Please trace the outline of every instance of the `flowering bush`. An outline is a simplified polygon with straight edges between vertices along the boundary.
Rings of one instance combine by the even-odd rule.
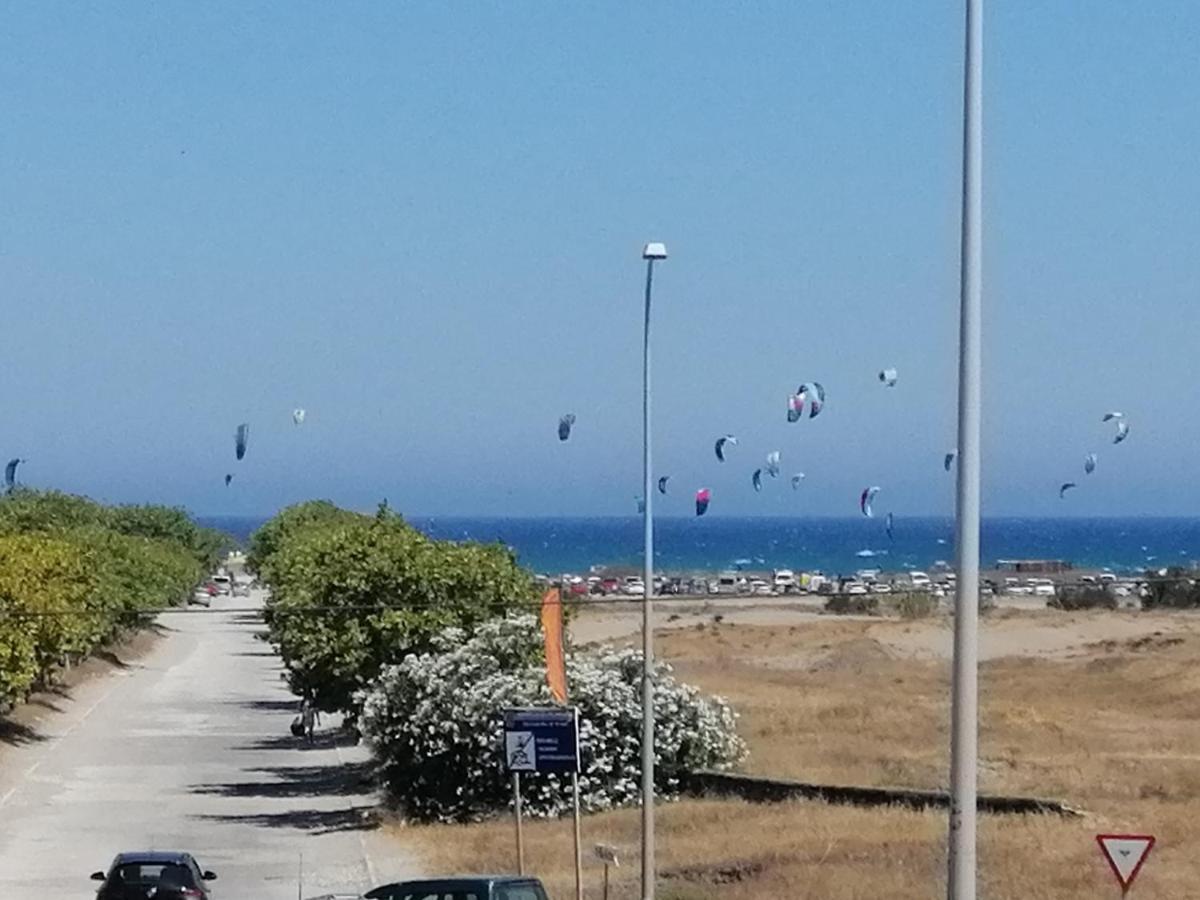
[[[484,622],[470,637],[455,627],[440,632],[433,652],[407,655],[401,663],[384,668],[376,682],[359,696],[363,709],[360,725],[378,760],[390,799],[414,819],[456,821],[480,819],[510,805],[511,790],[503,755],[503,709],[553,704],[545,683],[540,630],[534,616],[520,615]],[[593,812],[631,803],[639,799],[641,736],[641,653],[633,650],[605,649],[597,652],[568,654],[567,669],[572,704],[579,707],[582,769],[579,777],[582,807]],[[675,680],[668,665],[657,664],[654,675],[656,789],[662,797],[678,793],[682,774],[700,768],[726,768],[742,758],[746,748],[735,732],[735,714],[724,699],[707,696]],[[522,799],[530,815],[555,816],[571,806],[570,775],[522,774]]]

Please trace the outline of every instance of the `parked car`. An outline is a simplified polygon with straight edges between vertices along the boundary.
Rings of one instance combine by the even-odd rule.
[[[207,607],[211,606],[212,599],[216,592],[215,586],[211,584],[205,584],[197,587],[194,591],[190,599],[190,603]]]
[[[798,586],[794,571],[786,569],[778,569],[773,574],[773,585],[778,593],[786,593],[795,590]]]
[[[211,581],[216,587],[218,594],[226,596],[230,595],[232,591],[232,580],[229,575],[221,574],[217,574],[212,577]]]
[[[623,586],[622,593],[629,596],[643,596],[645,591],[644,583],[639,580],[627,580]]]
[[[914,590],[929,590],[932,585],[931,579],[927,573],[919,571],[913,571],[909,573],[909,578],[911,585]]]
[[[120,852],[114,859],[107,873],[99,871],[93,873],[90,879],[103,882],[97,891],[97,900],[190,900],[209,900],[213,896],[206,883],[216,879],[216,873],[202,869],[190,853],[171,851]]]
[[[540,879],[524,876],[475,876],[405,881],[374,888],[364,895],[369,900],[549,900]]]

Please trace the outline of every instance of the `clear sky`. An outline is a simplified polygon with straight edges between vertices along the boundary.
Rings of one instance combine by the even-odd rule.
[[[853,514],[862,486],[882,485],[878,506],[903,514],[951,512],[953,484],[940,459],[954,443],[963,6],[960,2],[737,4],[153,3],[103,9],[90,4],[10,4],[0,35],[0,290],[5,311],[0,455],[29,457],[24,479],[109,500],[182,503],[200,513],[264,513],[314,495],[365,508],[382,497],[409,514],[631,514],[640,485],[641,243],[664,240],[672,255],[657,271],[654,322],[657,470],[674,475],[662,512],[685,514],[699,485],[713,489],[712,514]],[[1155,3],[990,3],[985,38],[985,514],[1195,514],[1199,509],[1196,335],[1200,334],[1200,4],[1166,0]],[[786,425],[786,393],[814,378],[828,387],[828,406],[818,419]],[[797,493],[782,478],[754,495],[748,477],[771,448],[808,477]],[[1131,438],[1116,448],[1099,416],[1111,407],[1129,415]],[[712,456],[713,439],[728,430],[743,439],[723,467]],[[242,420],[253,430],[246,460],[234,462],[233,429]],[[579,419],[570,442],[555,440],[557,417],[571,410]],[[894,390],[875,381],[883,365],[900,369]],[[1083,455],[1100,452],[1098,472],[1083,476]],[[1082,487],[1060,503],[1056,487],[1068,479]],[[293,406],[309,410],[302,428],[290,424]]]

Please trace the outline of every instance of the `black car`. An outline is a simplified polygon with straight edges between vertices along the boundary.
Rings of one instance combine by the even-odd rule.
[[[370,900],[549,900],[541,882],[536,878],[521,876],[468,876],[433,879],[411,880],[381,886],[368,891],[364,896]]]
[[[107,874],[99,871],[92,874],[91,879],[103,882],[97,892],[97,900],[209,900],[212,896],[206,883],[217,878],[213,872],[201,869],[195,859],[186,852],[146,851],[120,853],[114,859]]]

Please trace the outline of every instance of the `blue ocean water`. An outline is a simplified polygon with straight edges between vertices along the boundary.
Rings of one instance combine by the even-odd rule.
[[[789,568],[844,573],[867,567],[898,571],[908,568],[927,569],[938,560],[953,562],[953,521],[948,518],[895,518],[891,540],[881,519],[849,518],[758,518],[660,518],[655,521],[655,566],[666,571],[713,571],[741,565],[748,568]],[[1200,557],[1200,518],[1105,518],[1101,519],[995,518],[983,521],[981,561],[986,568],[1002,558],[1061,558],[1079,566],[1131,571],[1188,563]],[[543,573],[584,572],[594,565],[640,566],[643,527],[639,517],[589,518],[516,518],[414,517],[408,521],[432,537],[457,540],[498,541],[512,547],[524,565]],[[198,520],[244,541],[264,519],[203,517]]]

